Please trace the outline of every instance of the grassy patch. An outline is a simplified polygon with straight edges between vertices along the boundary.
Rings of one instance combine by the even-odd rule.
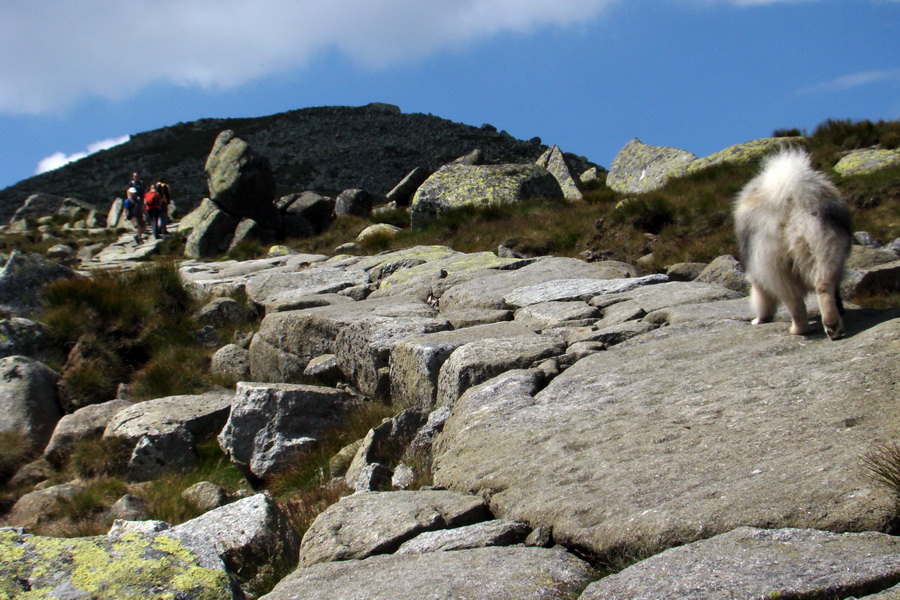
[[[123,477],[127,467],[130,451],[125,442],[119,438],[106,438],[98,436],[88,438],[77,444],[70,455],[66,470],[79,478],[84,479],[110,477]]]
[[[202,481],[213,482],[232,494],[240,488],[246,488],[247,484],[240,472],[227,458],[219,447],[215,438],[199,444],[197,448],[199,463],[198,467],[192,471],[181,473],[169,473],[158,479],[141,485],[136,493],[144,499],[151,519],[164,521],[171,524],[180,524],[203,514],[194,504],[182,497],[182,492],[193,485]]]
[[[203,299],[193,298],[181,279],[175,261],[162,261],[128,272],[101,272],[92,277],[61,280],[48,285],[44,292],[47,309],[38,319],[48,325],[53,341],[69,356],[60,386],[67,409],[72,410],[81,406],[113,399],[119,383],[130,382],[135,399],[143,399],[198,392],[223,383],[209,373],[210,349],[203,346],[191,333],[200,327],[191,317]]]

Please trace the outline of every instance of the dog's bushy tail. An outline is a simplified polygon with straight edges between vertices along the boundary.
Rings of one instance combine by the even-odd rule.
[[[821,185],[818,173],[813,169],[809,155],[805,150],[794,148],[788,148],[766,158],[763,163],[763,167],[759,180],[759,190],[763,196],[780,205],[793,198],[800,198]]]

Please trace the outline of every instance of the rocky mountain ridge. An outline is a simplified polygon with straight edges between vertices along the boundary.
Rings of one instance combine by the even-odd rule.
[[[175,190],[175,199],[185,211],[195,208],[208,194],[204,164],[217,136],[224,130],[232,130],[272,164],[278,196],[307,190],[334,195],[346,189],[358,188],[382,196],[417,166],[435,170],[441,165],[479,148],[488,162],[532,162],[548,149],[538,138],[523,142],[488,124],[475,127],[424,114],[403,114],[397,106],[376,103],[361,107],[326,107],[306,108],[257,118],[203,119],[133,135],[128,142],[0,190],[0,222],[6,222],[29,195],[38,193],[74,197],[105,209],[123,190],[135,169],[148,178],[166,177]],[[584,164],[582,171],[594,165],[582,157],[566,156]]]

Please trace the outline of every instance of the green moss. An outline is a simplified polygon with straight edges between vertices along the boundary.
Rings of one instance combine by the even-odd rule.
[[[199,557],[177,539],[163,536],[152,538],[133,533],[117,538],[97,537],[65,540],[39,537],[11,532],[0,532],[0,558],[3,565],[0,589],[0,598],[45,598],[63,582],[88,597],[99,599],[178,598],[197,600],[211,600],[230,596],[231,584],[226,571],[201,567]],[[21,590],[12,582],[25,578],[33,585],[30,591]]]

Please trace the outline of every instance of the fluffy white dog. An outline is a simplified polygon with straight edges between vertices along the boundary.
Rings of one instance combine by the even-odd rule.
[[[769,322],[774,317],[779,301],[784,303],[792,318],[791,334],[804,334],[809,326],[804,299],[810,290],[815,290],[826,334],[833,340],[845,335],[841,315],[843,311],[839,290],[845,263],[850,251],[852,231],[850,214],[838,191],[825,175],[812,168],[809,155],[803,150],[787,149],[764,160],[762,172],[751,180],[737,196],[734,214],[736,231],[741,254],[751,287],[751,302],[756,314],[753,324]]]

